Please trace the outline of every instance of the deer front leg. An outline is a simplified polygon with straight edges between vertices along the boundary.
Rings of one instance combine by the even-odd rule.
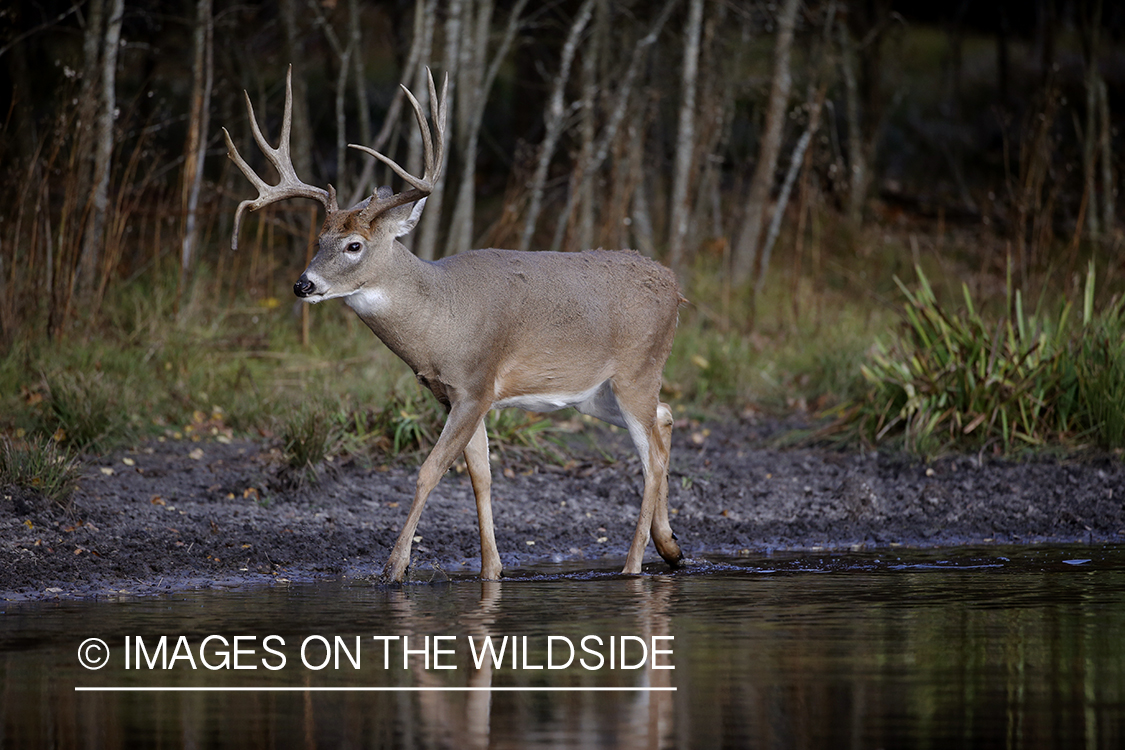
[[[501,564],[495,539],[490,497],[491,477],[485,420],[481,419],[466,447],[464,453],[476,500],[479,531],[481,543],[481,578],[488,580],[498,580],[501,573]]]
[[[422,511],[428,496],[452,463],[456,456],[464,451],[488,408],[487,404],[459,400],[453,404],[449,416],[435,445],[419,471],[414,498],[405,524],[392,550],[383,572],[384,580],[397,583],[402,581],[409,563],[412,542]]]

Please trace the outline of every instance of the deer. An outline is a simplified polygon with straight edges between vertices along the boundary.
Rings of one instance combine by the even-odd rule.
[[[668,470],[673,417],[669,405],[661,401],[662,372],[671,349],[682,298],[672,270],[633,251],[590,250],[578,252],[490,249],[471,250],[434,261],[419,259],[399,240],[416,226],[444,162],[448,74],[438,97],[432,73],[427,69],[431,128],[416,97],[402,85],[422,135],[423,176],[413,175],[385,155],[363,145],[349,146],[382,161],[409,186],[400,192],[381,186],[352,208],[340,209],[333,186],[325,189],[303,183],[295,173],[290,150],[292,103],[290,66],[279,146],[271,147],[260,129],[249,95],[243,92],[253,137],[280,177],[276,186],[266,182],[244,161],[224,127],[228,155],[259,193],[236,208],[231,246],[236,251],[243,214],[291,197],[319,200],[326,212],[313,259],[294,284],[295,295],[310,304],[340,298],[385,345],[406,364],[448,412],[444,426],[418,472],[413,502],[381,575],[385,582],[402,583],[409,565],[412,543],[427,498],[458,457],[463,454],[475,497],[481,549],[480,578],[495,581],[503,573],[493,526],[489,451],[485,417],[490,410],[516,407],[537,413],[571,408],[626,430],[640,459],[644,484],[638,521],[621,573],[638,576],[650,535],[659,554],[673,569],[685,561],[668,518]]]

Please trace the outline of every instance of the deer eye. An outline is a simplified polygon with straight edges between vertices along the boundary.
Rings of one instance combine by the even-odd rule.
[[[351,242],[345,247],[345,251],[351,253],[357,253],[361,251],[363,247],[362,243],[358,242]]]

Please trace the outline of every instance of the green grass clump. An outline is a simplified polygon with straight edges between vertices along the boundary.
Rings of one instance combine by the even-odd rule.
[[[961,448],[994,448],[1005,453],[1048,444],[1094,444],[1105,449],[1125,448],[1125,379],[1125,328],[1121,300],[1114,300],[1100,314],[1093,313],[1094,275],[1092,264],[1086,280],[1081,321],[1071,321],[1072,303],[1066,302],[1051,314],[1025,313],[1021,292],[1009,289],[1006,310],[995,320],[987,320],[977,310],[966,285],[962,287],[964,308],[954,313],[939,303],[924,273],[918,268],[919,289],[915,292],[898,282],[906,298],[904,330],[889,344],[881,343],[862,371],[868,386],[866,396],[845,416],[871,441],[900,438],[908,450],[926,454]]]
[[[123,386],[115,383],[99,372],[79,372],[61,372],[47,379],[47,414],[42,425],[45,432],[80,451],[106,452],[133,439],[136,431],[121,401]]]
[[[71,500],[81,474],[81,466],[71,453],[49,438],[34,438],[17,442],[5,437],[0,440],[0,486],[11,487],[33,491],[48,501],[65,509],[69,508]]]
[[[281,417],[278,433],[282,443],[282,452],[287,464],[299,482],[317,480],[319,467],[327,460],[335,456],[342,443],[342,421],[338,410],[326,401],[304,402]]]
[[[418,388],[400,388],[396,387],[383,405],[365,420],[354,414],[349,421],[354,427],[348,430],[353,439],[365,444],[373,444],[391,457],[412,456],[429,452],[440,434],[447,418],[446,410],[434,397]],[[562,461],[554,435],[555,428],[552,418],[515,409],[491,410],[485,417],[490,449],[505,459],[537,458],[554,461]]]

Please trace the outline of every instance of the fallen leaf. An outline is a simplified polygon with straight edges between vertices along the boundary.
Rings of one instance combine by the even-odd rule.
[[[136,461],[131,458],[126,457],[122,459],[122,463],[126,465],[127,466],[135,466],[135,462]]]
[[[100,471],[103,475],[110,476],[114,474],[114,470],[110,467],[100,467]]]
[[[204,457],[204,452],[201,448],[197,448],[188,453],[189,458],[196,460],[200,460]]]

